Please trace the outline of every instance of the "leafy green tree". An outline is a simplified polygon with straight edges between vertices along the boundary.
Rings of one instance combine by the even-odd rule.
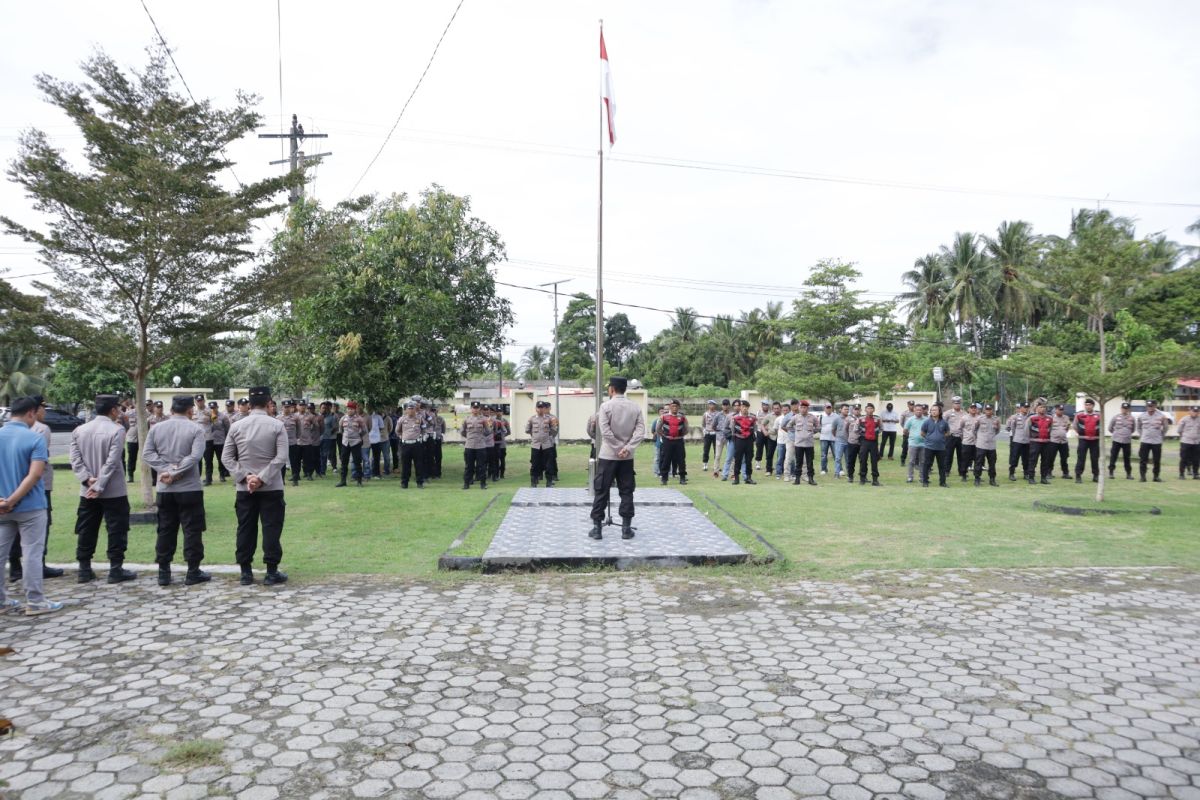
[[[618,369],[622,368],[637,351],[642,342],[636,328],[625,313],[622,312],[606,317],[604,325],[604,344],[606,361]]]
[[[586,369],[595,369],[595,300],[585,293],[575,293],[569,301],[559,322],[558,341],[561,374],[574,374]]]
[[[51,370],[49,384],[46,388],[47,397],[55,404],[68,405],[77,410],[80,405],[90,405],[96,395],[110,393],[126,395],[133,391],[133,385],[127,373],[107,367],[63,357],[56,360]]]
[[[347,213],[348,237],[328,237],[338,244],[327,253],[328,264],[312,292],[294,301],[288,314],[277,320],[263,343],[267,350],[289,360],[296,378],[308,385],[320,386],[327,394],[358,399],[370,405],[386,405],[413,393],[446,397],[466,374],[493,372],[505,329],[513,320],[509,302],[497,295],[489,268],[505,257],[500,236],[483,221],[470,215],[469,201],[433,186],[411,205],[402,194],[375,202],[362,212]]]
[[[1200,344],[1200,263],[1171,271],[1135,289],[1130,301],[1130,307],[1135,309],[1138,320],[1150,326],[1158,339],[1170,339],[1182,344]]]
[[[46,369],[34,353],[14,346],[0,348],[0,405],[10,405],[12,400],[19,397],[42,393],[47,383],[45,376]]]
[[[99,52],[82,64],[87,83],[76,84],[41,75],[35,81],[49,102],[68,117],[82,136],[86,167],[75,167],[41,130],[26,131],[8,176],[22,187],[45,222],[42,230],[0,216],[5,231],[38,246],[55,282],[34,284],[43,297],[39,310],[24,317],[50,351],[81,361],[126,372],[133,382],[140,407],[150,372],[178,355],[205,351],[216,334],[245,327],[248,320],[272,302],[283,277],[251,262],[255,222],[281,209],[273,199],[301,177],[272,178],[228,192],[217,178],[228,165],[224,148],[260,126],[253,98],[240,94],[233,108],[215,108],[209,101],[193,102],[175,91],[164,50],[157,50],[143,71],[126,74],[111,57]],[[144,471],[141,489],[145,505],[153,505],[148,471]],[[145,415],[138,419],[145,437]]]

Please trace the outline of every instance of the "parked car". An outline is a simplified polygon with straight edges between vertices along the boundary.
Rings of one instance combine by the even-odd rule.
[[[47,408],[45,412],[44,423],[50,428],[52,432],[71,432],[84,422],[77,416],[51,408]]]

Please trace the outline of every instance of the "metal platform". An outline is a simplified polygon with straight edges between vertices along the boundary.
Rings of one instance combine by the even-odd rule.
[[[482,559],[484,569],[521,568],[541,568],[555,566],[609,565],[624,568],[643,565],[669,566],[691,564],[742,563],[748,558],[748,553],[694,507],[685,495],[674,490],[652,489],[640,490],[635,494],[636,513],[633,522],[636,533],[632,540],[622,540],[620,524],[605,526],[603,540],[591,540],[590,499],[585,489],[525,489],[520,490]],[[612,509],[616,512],[617,498],[614,490]]]

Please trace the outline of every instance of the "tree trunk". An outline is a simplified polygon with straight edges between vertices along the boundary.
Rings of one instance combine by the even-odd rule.
[[[145,466],[144,455],[149,427],[148,423],[149,415],[145,409],[146,389],[146,371],[139,370],[134,374],[135,392],[135,407],[137,411],[138,440],[142,466],[139,477],[142,500],[143,510],[150,511],[155,510],[154,495],[154,488],[151,482],[151,470]]]

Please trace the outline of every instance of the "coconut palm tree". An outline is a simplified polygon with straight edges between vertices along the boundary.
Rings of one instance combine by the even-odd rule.
[[[993,302],[987,255],[980,246],[979,238],[976,234],[959,232],[949,246],[942,246],[941,255],[947,278],[947,303],[954,312],[957,322],[959,338],[963,337],[965,329],[969,329],[976,353],[981,353],[979,326],[980,318],[988,315],[992,311]]]
[[[913,269],[902,274],[902,282],[909,290],[900,295],[900,303],[908,312],[907,322],[911,327],[918,328],[932,327],[942,329],[948,321],[948,312],[946,304],[946,292],[947,284],[944,266],[940,257],[934,253],[916,259]]]
[[[1018,220],[1014,222],[1005,221],[999,226],[995,237],[984,237],[984,250],[989,260],[996,289],[993,301],[1001,331],[1001,346],[1007,351],[1033,321],[1037,310],[1037,299],[1032,289],[1030,279],[1041,257],[1040,239],[1034,233],[1030,223]]]
[[[551,354],[549,350],[535,344],[525,351],[519,365],[519,373],[523,379],[529,381],[546,379],[552,370],[550,359]]]
[[[669,336],[680,342],[691,343],[697,341],[704,330],[698,319],[698,312],[693,308],[677,307],[669,329]]]
[[[12,400],[19,397],[42,392],[47,384],[44,375],[45,369],[36,357],[17,347],[0,348],[0,400],[5,406],[10,405]]]

